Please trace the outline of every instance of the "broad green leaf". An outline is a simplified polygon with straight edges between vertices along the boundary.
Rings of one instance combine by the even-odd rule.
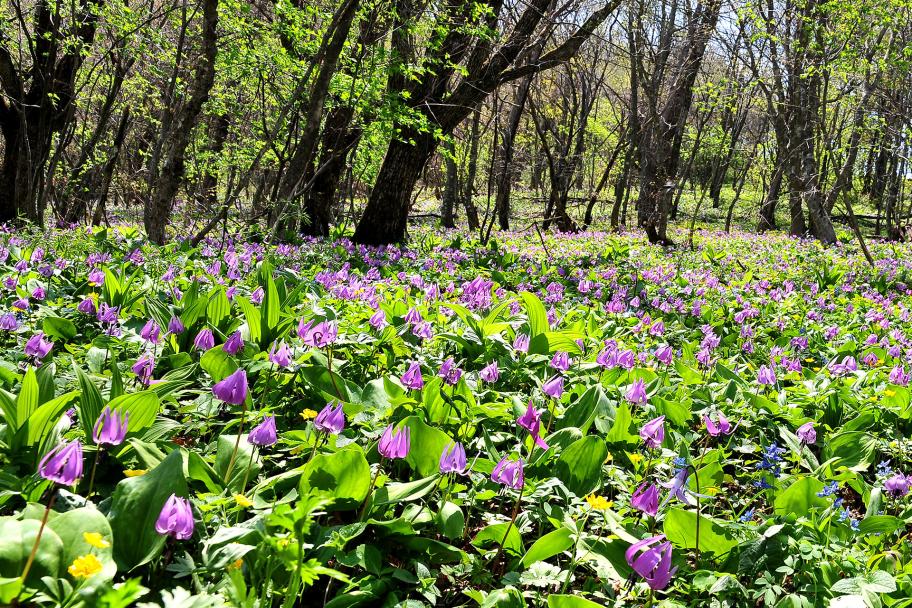
[[[687,511],[678,507],[672,507],[667,511],[664,523],[664,532],[666,536],[677,548],[693,549],[697,547],[697,515],[695,511]],[[716,520],[700,515],[699,520],[700,524],[699,535],[699,547],[701,552],[714,554],[717,558],[727,555],[738,543],[736,539]]]
[[[443,535],[450,540],[457,540],[463,537],[465,522],[465,516],[461,508],[457,505],[451,502],[447,501],[441,507],[437,515],[438,526]]]
[[[159,555],[165,544],[165,537],[156,532],[155,525],[162,508],[170,495],[187,496],[187,484],[183,474],[185,454],[181,449],[175,449],[156,467],[144,475],[122,480],[115,488],[108,517],[114,537],[113,547],[115,560],[119,570],[126,572],[146,563]]]
[[[779,491],[774,502],[774,509],[777,514],[794,514],[798,516],[806,516],[814,506],[824,508],[830,504],[828,500],[816,495],[823,489],[824,484],[816,478],[808,477],[802,477],[783,490]]]
[[[438,473],[440,460],[444,449],[454,441],[446,433],[426,424],[417,416],[411,416],[403,421],[401,427],[409,427],[411,436],[410,449],[405,459],[408,464],[417,470],[418,474],[425,477]]]
[[[370,468],[363,451],[357,444],[351,444],[333,453],[316,455],[304,468],[300,482],[300,494],[305,495],[314,491],[333,499],[333,508],[340,510],[356,509],[366,498],[370,488],[371,475]]]
[[[555,469],[555,474],[567,487],[571,491],[581,497],[593,491],[601,485],[602,467],[608,452],[605,442],[600,438],[590,435],[578,440],[561,451]]]
[[[7,579],[20,577],[36,540],[41,523],[33,519],[18,520],[12,517],[1,517],[0,522],[0,577]],[[42,533],[35,559],[26,582],[26,587],[34,589],[43,588],[41,578],[47,576],[54,578],[64,575],[68,564],[64,563],[64,545],[60,537],[52,530],[46,528]],[[0,593],[0,601],[9,602],[12,598],[2,598],[11,588],[4,585]]]
[[[573,544],[573,532],[568,528],[563,527],[552,531],[538,538],[528,550],[521,560],[522,565],[527,567],[538,561],[544,561],[569,549]]]
[[[71,340],[77,335],[77,331],[73,322],[68,319],[59,317],[46,317],[42,323],[42,329],[46,335],[56,338],[65,342]]]
[[[515,525],[510,525],[509,522],[504,522],[487,526],[478,532],[471,544],[477,548],[482,549],[492,549],[496,551],[503,541],[504,552],[519,556],[523,552],[522,539]]]

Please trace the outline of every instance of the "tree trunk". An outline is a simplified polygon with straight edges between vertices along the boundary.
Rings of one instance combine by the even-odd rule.
[[[449,139],[446,144],[446,154],[444,155],[445,171],[445,185],[442,198],[441,217],[441,223],[444,228],[450,229],[455,228],[455,220],[456,210],[459,198],[460,185],[459,182],[459,172],[455,157],[455,144]]]
[[[185,154],[202,108],[208,97],[214,81],[217,46],[218,0],[203,0],[203,15],[202,55],[199,60],[194,81],[189,99],[179,112],[174,121],[175,126],[166,145],[165,159],[145,205],[144,214],[144,224],[149,240],[156,244],[166,243],[166,229],[171,213],[173,202],[185,174]]]

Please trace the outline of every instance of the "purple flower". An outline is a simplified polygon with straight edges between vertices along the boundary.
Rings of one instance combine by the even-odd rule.
[[[257,305],[261,304],[264,298],[264,291],[262,287],[258,287],[250,294],[250,300],[252,303]]]
[[[542,390],[546,395],[555,399],[560,399],[564,391],[564,381],[563,377],[559,375],[555,375],[543,384]]]
[[[380,439],[378,446],[379,453],[384,457],[393,459],[406,457],[410,448],[410,428],[406,426],[394,432],[392,423],[385,430]]]
[[[412,307],[407,312],[403,319],[406,323],[413,324],[421,321],[422,318],[419,312],[416,308]]]
[[[236,355],[244,346],[240,331],[236,331],[229,336],[229,337],[222,347],[223,351],[232,356]]]
[[[278,345],[278,349],[274,343],[269,352],[268,357],[270,361],[281,368],[285,368],[291,366],[291,351],[284,341]]]
[[[212,391],[217,398],[224,402],[235,405],[239,405],[243,403],[247,397],[248,383],[246,373],[241,367],[232,374],[213,386]]]
[[[274,416],[268,414],[260,424],[253,428],[248,435],[248,442],[253,445],[261,447],[265,447],[273,445],[277,442],[277,431]]]
[[[816,433],[813,420],[800,426],[797,430],[797,435],[802,444],[810,445],[815,443],[816,439]]]
[[[703,417],[708,434],[714,437],[720,434],[729,435],[732,431],[732,426],[726,417],[721,413],[718,414],[718,424],[714,423],[709,416],[705,415]]]
[[[168,326],[168,330],[171,334],[176,335],[182,334],[185,330],[185,327],[181,321],[179,317],[173,315],[169,322]]]
[[[204,351],[213,348],[215,343],[213,332],[209,328],[204,328],[195,336],[193,344],[195,349]]]
[[[53,347],[53,342],[46,340],[43,332],[36,332],[26,343],[24,351],[27,356],[43,359],[48,355]]]
[[[654,449],[660,447],[665,437],[664,425],[665,415],[656,418],[644,424],[639,433],[639,435],[643,440],[647,448]]]
[[[498,366],[497,361],[493,361],[482,369],[479,376],[483,381],[491,383],[497,382],[500,374]]]
[[[338,329],[335,322],[322,321],[316,325],[308,326],[301,337],[305,345],[317,348],[323,348],[331,344],[336,340],[338,333]],[[301,328],[299,325],[299,333]]]
[[[23,310],[27,310],[30,306],[28,298],[20,298],[13,302],[12,307],[16,309]]]
[[[776,377],[775,372],[771,366],[761,366],[758,372],[757,378],[757,382],[762,385],[775,385],[777,381]]]
[[[155,525],[156,532],[163,535],[169,535],[178,540],[187,540],[193,535],[195,524],[190,501],[173,493],[163,505]]]
[[[912,480],[900,473],[896,473],[884,482],[884,488],[888,494],[894,497],[902,497],[908,494]]]
[[[524,487],[524,462],[521,458],[515,461],[509,460],[507,456],[504,456],[495,467],[491,475],[491,479],[496,483],[518,490]]]
[[[902,386],[907,386],[910,380],[910,376],[902,365],[896,365],[891,371],[889,375],[889,381],[894,384]]]
[[[333,402],[329,402],[316,417],[314,423],[316,428],[320,431],[329,434],[337,434],[341,432],[345,425],[345,417],[343,409],[343,404],[339,401],[334,407]]]
[[[664,534],[639,541],[631,545],[625,552],[625,558],[629,566],[638,574],[645,579],[650,588],[654,590],[664,589],[677,571],[677,567],[671,569],[672,544],[666,540]]]
[[[634,492],[631,497],[630,505],[646,514],[654,517],[657,514],[659,505],[659,489],[652,483],[643,482]]]
[[[81,478],[83,470],[83,464],[82,445],[77,439],[73,441],[60,443],[44,456],[39,464],[39,474],[45,479],[66,486],[70,486],[74,484]]]
[[[637,405],[641,405],[647,402],[647,396],[645,388],[645,384],[642,379],[638,379],[629,387],[625,395],[626,399],[630,402]]]
[[[424,384],[419,364],[413,361],[410,365],[408,370],[401,376],[401,381],[404,386],[411,390],[419,390],[423,388]]]
[[[524,353],[528,353],[530,341],[529,335],[520,333],[516,335],[513,343],[513,347],[515,351]]]
[[[656,355],[657,360],[666,365],[670,365],[673,360],[673,350],[670,345],[665,345],[657,350]]]
[[[119,445],[124,441],[128,428],[128,413],[120,414],[117,410],[112,411],[107,405],[100,415],[93,429],[93,440],[98,445],[104,445],[115,446]]]
[[[35,287],[31,294],[32,297],[39,301],[43,301],[46,295],[46,291],[40,285]]]
[[[94,286],[99,286],[103,285],[105,280],[105,276],[103,270],[98,268],[95,268],[88,273],[88,281],[89,285]]]
[[[461,475],[465,473],[467,462],[465,450],[461,443],[450,443],[443,451],[441,455],[439,464],[441,473],[447,474],[453,472]]]
[[[153,373],[155,364],[152,355],[147,353],[140,356],[131,368],[142,384],[147,385],[150,383]]]
[[[94,301],[92,297],[85,297],[77,306],[77,310],[82,313],[89,315],[94,315],[96,312],[96,307]]]
[[[453,386],[457,384],[462,374],[462,370],[455,366],[455,362],[451,356],[442,364],[438,373],[438,376],[444,379],[449,385]]]
[[[4,313],[0,318],[0,329],[7,331],[15,331],[18,327],[18,322],[15,315],[12,313]]]
[[[149,319],[141,330],[140,335],[143,339],[154,344],[160,343],[160,329],[154,319]]]
[[[570,367],[570,361],[568,352],[556,351],[550,362],[550,366],[554,369],[561,371],[567,371]]]
[[[97,313],[97,318],[100,323],[113,324],[118,321],[119,309],[111,306],[106,303],[101,303]]]
[[[388,325],[385,314],[382,310],[379,310],[370,317],[368,322],[374,329],[378,331],[382,329]]]
[[[548,444],[540,437],[540,423],[542,412],[539,412],[529,400],[525,413],[517,419],[517,423],[522,427],[528,430],[534,441],[537,446],[545,450],[549,449]]]
[[[683,503],[688,505],[692,504],[687,494],[691,493],[686,486],[689,475],[689,467],[681,467],[672,480],[661,484],[664,487],[670,490],[668,498],[675,497]]]

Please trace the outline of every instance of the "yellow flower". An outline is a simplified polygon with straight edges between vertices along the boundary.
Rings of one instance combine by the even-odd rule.
[[[315,418],[319,413],[311,409],[304,409],[300,414],[302,418],[306,421]]]
[[[609,501],[603,497],[591,494],[586,497],[586,501],[592,509],[605,510],[613,506],[613,502]]]
[[[641,454],[637,453],[632,453],[634,454],[628,454],[629,459],[633,465],[637,465],[643,460],[643,456]]]
[[[110,546],[110,542],[104,539],[104,538],[100,533],[94,532],[84,532],[83,535],[84,538],[87,543],[96,548],[106,548]]]
[[[240,558],[228,566],[229,569],[239,569],[241,568],[243,564],[243,560]]]
[[[68,568],[68,572],[75,578],[88,578],[96,574],[102,570],[103,566],[96,556],[92,554],[87,554],[76,558]]]
[[[129,470],[124,470],[124,475],[127,477],[134,477],[141,476],[147,473],[147,469],[133,469]]]
[[[234,497],[236,503],[240,506],[245,508],[250,507],[254,504],[252,501],[242,494],[235,494]]]
[[[892,397],[896,395],[896,391],[895,391],[891,389],[885,389],[884,394],[888,397]]]

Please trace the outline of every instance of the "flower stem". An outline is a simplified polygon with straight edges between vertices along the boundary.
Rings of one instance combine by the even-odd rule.
[[[382,468],[385,457],[381,456],[381,459],[376,470],[374,472],[371,479],[370,487],[359,511],[358,520],[361,521],[366,513],[368,502],[375,487],[377,479]]]
[[[332,348],[331,346],[327,348],[327,368],[330,379],[337,396],[340,401],[345,401],[342,397],[332,372]]]
[[[240,494],[244,495],[246,486],[248,479],[252,466],[255,461],[257,454],[258,446],[255,445],[253,449],[252,455],[250,460],[248,463],[240,490]]]
[[[50,512],[56,497],[56,493],[52,493],[47,505],[34,543],[20,579],[24,588],[25,582],[35,559],[43,532],[48,520]]]
[[[700,527],[701,508],[700,497],[700,491],[701,493],[699,478],[697,470],[693,465],[688,465],[693,472],[696,488],[696,496],[695,494],[697,517],[696,515],[695,537],[696,563],[699,564],[700,558],[700,549],[699,545]]]
[[[96,470],[99,461],[102,448],[100,445],[96,445],[96,452],[91,471],[87,495],[86,496],[87,499],[90,499],[92,495]]]
[[[518,515],[519,510],[524,489],[524,484],[520,489],[512,514],[511,519],[499,546],[498,552],[491,562],[495,562],[495,568],[497,561],[503,553],[505,543]]]
[[[227,468],[224,481],[227,486],[230,481],[232,472],[234,467],[245,422],[246,406],[246,399],[242,405],[241,420],[240,425],[234,448]]]

